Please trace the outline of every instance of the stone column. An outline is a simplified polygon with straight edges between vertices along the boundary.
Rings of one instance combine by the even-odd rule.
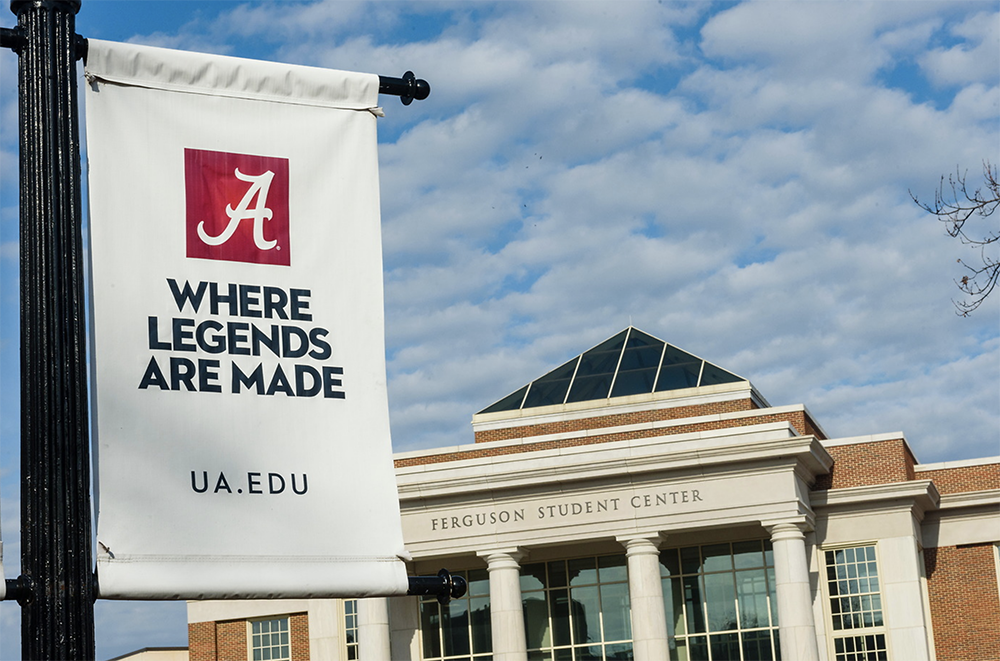
[[[527,661],[527,647],[520,585],[519,562],[526,554],[517,548],[481,552],[477,554],[488,562],[490,586],[490,597],[493,661]]]
[[[358,628],[359,650],[361,661],[384,661],[390,658],[390,644],[388,610],[388,602],[386,597],[375,597],[358,599]]]
[[[798,661],[818,661],[819,658],[805,544],[805,537],[801,524],[789,523],[780,523],[766,527],[771,535],[775,566],[775,584],[777,600],[781,654],[782,658]]]
[[[659,561],[659,546],[663,540],[659,535],[649,535],[642,537],[619,537],[618,541],[625,546],[628,566],[629,595],[632,619],[633,647],[635,661],[661,661],[669,658],[668,636]]]
[[[396,661],[419,661],[421,657],[421,651],[419,631],[420,626],[419,599],[414,596],[401,596],[389,599],[390,642],[391,660]]]

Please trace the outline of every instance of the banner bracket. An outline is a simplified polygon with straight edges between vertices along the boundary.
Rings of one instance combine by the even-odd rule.
[[[409,588],[406,596],[416,596],[431,595],[436,596],[439,603],[444,605],[449,603],[452,598],[460,598],[466,594],[468,586],[466,580],[462,576],[452,574],[446,569],[441,569],[436,576],[412,576],[408,577]]]
[[[417,78],[412,71],[406,71],[401,78],[379,75],[379,93],[399,97],[403,105],[410,105],[413,100],[423,100],[429,97],[430,91],[430,85],[426,80]],[[18,52],[22,49],[26,42],[23,31],[18,28],[0,28],[0,46]],[[88,40],[79,34],[75,34],[74,46],[76,59],[86,61],[88,50]]]

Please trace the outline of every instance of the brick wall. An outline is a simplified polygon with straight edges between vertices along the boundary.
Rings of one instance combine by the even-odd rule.
[[[217,661],[216,638],[216,622],[197,622],[188,624],[189,636],[188,644],[189,650],[189,661]]]
[[[988,543],[924,549],[931,615],[938,661],[1000,661],[1000,600],[993,545]]]
[[[916,463],[903,438],[888,440],[826,447],[835,462],[829,474],[819,476],[813,490],[824,490],[910,481],[915,479],[914,465]]]
[[[932,479],[940,494],[945,494],[992,489],[1000,489],[1000,463],[922,471],[916,472],[917,479]]]
[[[189,661],[247,661],[249,656],[249,645],[247,636],[248,626],[247,620],[222,621],[189,623]],[[289,615],[289,630],[292,661],[310,661],[308,618],[306,612]]]
[[[307,613],[291,614],[289,627],[290,631],[291,651],[291,655],[292,661],[310,661],[308,617]]]
[[[217,661],[246,661],[248,655],[247,624],[245,620],[226,621],[216,622]]]

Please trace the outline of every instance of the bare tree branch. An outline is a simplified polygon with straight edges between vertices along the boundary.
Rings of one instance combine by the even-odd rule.
[[[910,191],[911,197],[916,204],[945,224],[947,233],[974,249],[978,248],[980,258],[976,264],[971,264],[961,259],[957,260],[968,272],[955,284],[966,296],[966,300],[955,301],[958,314],[965,317],[978,308],[997,286],[1000,275],[1000,260],[996,254],[1000,243],[1000,227],[996,221],[989,220],[1000,205],[1000,190],[997,167],[985,160],[983,167],[985,186],[971,191],[967,185],[967,173],[957,172],[946,179],[943,175],[932,204],[923,203]],[[987,226],[981,227],[977,220],[981,220]]]

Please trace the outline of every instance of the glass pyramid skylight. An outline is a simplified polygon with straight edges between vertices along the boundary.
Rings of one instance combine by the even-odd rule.
[[[630,327],[484,409],[479,413],[492,413],[559,404],[587,401],[745,381],[744,379],[632,327]]]

